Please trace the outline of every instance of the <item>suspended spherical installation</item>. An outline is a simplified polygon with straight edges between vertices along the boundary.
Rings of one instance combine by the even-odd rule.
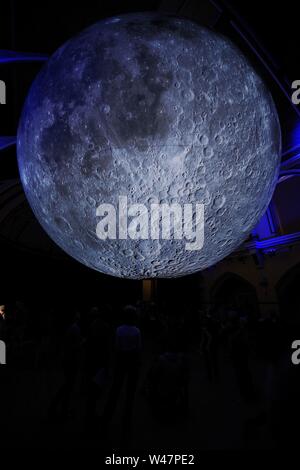
[[[27,198],[38,220],[53,240],[70,255],[86,265],[103,273],[126,278],[178,277],[202,270],[216,263],[234,250],[245,240],[268,206],[277,180],[280,155],[280,129],[277,113],[270,94],[262,80],[245,57],[229,40],[189,20],[152,13],[123,15],[101,21],[67,42],[51,57],[34,82],[26,101],[19,125],[17,146],[20,175]]]

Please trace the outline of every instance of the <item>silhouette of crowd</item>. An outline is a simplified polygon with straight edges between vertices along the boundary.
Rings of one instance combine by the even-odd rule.
[[[242,445],[276,446],[278,441],[287,444],[288,437],[282,433],[281,424],[287,420],[286,411],[295,413],[283,383],[285,376],[290,377],[291,369],[289,358],[289,332],[279,316],[270,310],[263,318],[248,309],[240,309],[233,306],[195,306],[182,303],[176,305],[172,304],[139,301],[132,305],[95,305],[85,309],[70,309],[62,315],[57,306],[47,307],[41,305],[32,309],[25,302],[17,301],[1,307],[0,338],[6,342],[9,373],[33,371],[40,382],[45,381],[45,374],[52,374],[51,387],[44,387],[43,406],[37,419],[42,425],[41,429],[58,429],[74,419],[86,440],[113,439],[116,428],[120,429],[122,442],[127,446],[134,442],[136,418],[142,408],[147,408],[151,418],[161,426],[189,423],[204,397],[216,394],[216,403],[226,387],[234,391],[236,399],[247,412],[243,422]],[[6,394],[2,403],[11,401],[9,377],[1,367],[0,376],[2,389]],[[295,390],[299,391],[298,379],[292,370],[292,379],[287,379],[285,387],[293,387],[295,405],[298,411]],[[218,407],[212,403],[207,413],[218,421]],[[223,426],[231,433],[232,423],[223,421]],[[195,382],[200,390],[195,398]],[[5,418],[5,412],[1,406],[0,411]]]

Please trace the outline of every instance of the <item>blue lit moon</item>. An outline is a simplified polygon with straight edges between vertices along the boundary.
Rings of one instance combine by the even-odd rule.
[[[249,61],[229,40],[189,20],[152,13],[123,15],[100,21],[63,45],[50,59],[38,75],[31,88],[25,103],[18,130],[17,148],[20,176],[26,195],[36,217],[49,236],[68,254],[89,267],[106,274],[127,278],[178,277],[202,270],[216,263],[241,245],[268,207],[277,180],[281,148],[280,125],[275,107],[268,89]],[[168,240],[100,240],[96,234],[96,209],[102,202],[117,205],[119,195],[128,197],[129,203],[203,203],[205,207],[204,244],[200,251],[186,251],[185,240],[172,239]]]

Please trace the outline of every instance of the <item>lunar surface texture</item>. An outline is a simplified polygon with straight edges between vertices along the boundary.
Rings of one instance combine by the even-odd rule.
[[[52,239],[71,256],[91,268],[110,275],[127,278],[178,277],[202,270],[216,263],[241,245],[267,209],[277,180],[281,146],[280,128],[277,113],[270,94],[263,81],[239,49],[227,39],[189,20],[153,13],[137,13],[103,20],[85,30],[56,51],[35,79],[25,103],[18,130],[17,146],[20,175],[27,198],[39,222]],[[95,230],[100,219],[96,214],[97,206],[106,203],[118,207],[119,196],[127,196],[129,204],[144,204],[148,209],[152,203],[186,205],[204,204],[204,244],[200,250],[186,250],[186,239],[169,238],[99,239]]]

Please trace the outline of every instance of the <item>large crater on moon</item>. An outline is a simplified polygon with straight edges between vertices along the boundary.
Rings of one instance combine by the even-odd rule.
[[[280,156],[280,128],[277,114],[270,94],[262,80],[245,57],[229,40],[189,20],[150,13],[124,15],[99,22],[66,43],[52,56],[33,83],[24,107],[19,127],[17,144],[20,175],[29,202],[39,222],[54,241],[70,255],[91,268],[115,276],[134,278],[182,276],[209,267],[229,254],[241,244],[261,217],[269,204],[277,179]],[[96,209],[102,202],[117,206],[119,196],[128,196],[128,204],[137,203],[148,205],[153,201],[172,204],[203,203],[205,208],[204,243],[202,250],[187,251],[184,239],[112,239],[100,240],[96,233],[97,222]]]

